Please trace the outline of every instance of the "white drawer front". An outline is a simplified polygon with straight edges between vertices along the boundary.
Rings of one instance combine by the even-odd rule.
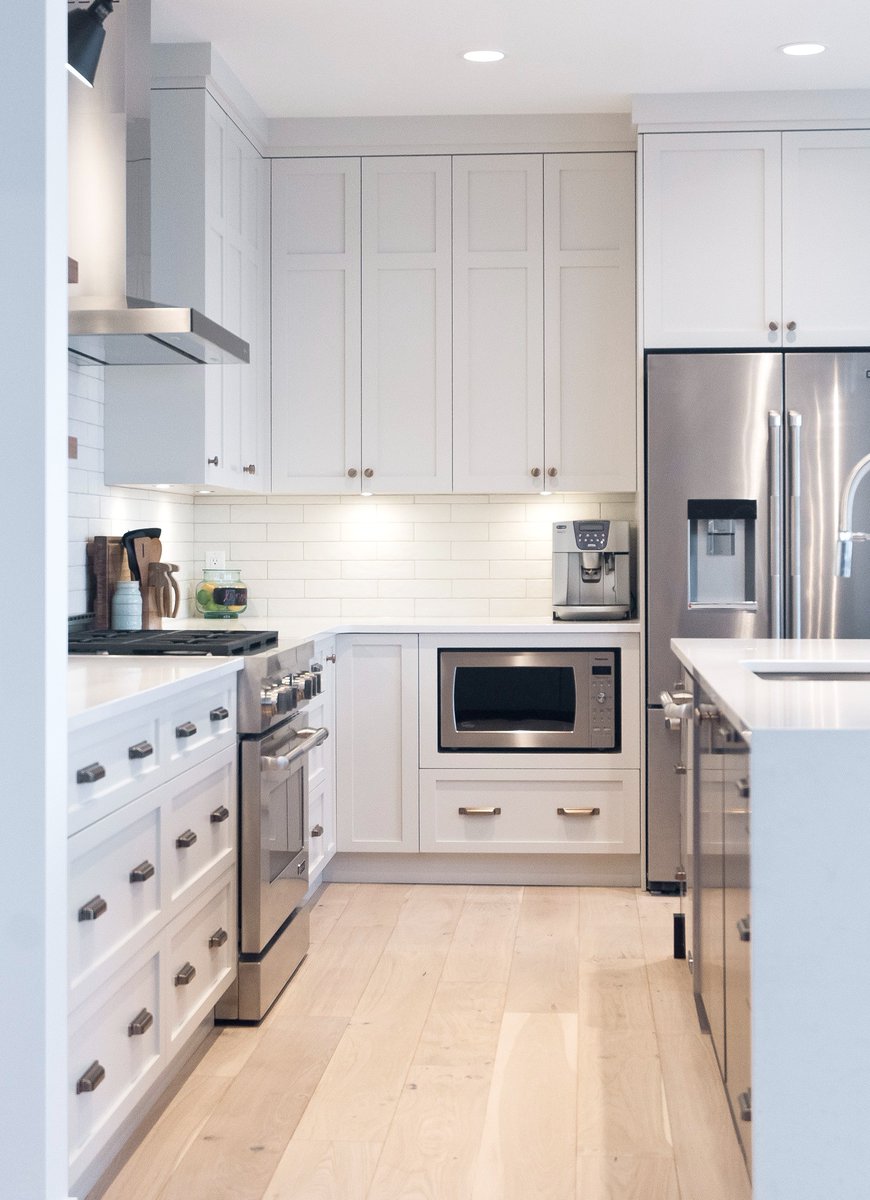
[[[69,977],[73,1002],[100,975],[113,968],[119,956],[154,933],[163,919],[161,896],[162,880],[160,788],[75,835],[69,841]]]
[[[167,760],[177,772],[215,753],[225,746],[235,745],[236,678],[230,677],[216,683],[211,687],[194,690],[166,705],[162,727],[162,734],[165,740]]]
[[[639,772],[630,771],[553,771],[520,775],[507,771],[448,771],[424,770],[420,772],[420,847],[423,852],[631,854],[640,851]]]
[[[166,1006],[170,1052],[184,1039],[190,1029],[203,1018],[232,980],[236,969],[237,944],[235,908],[235,871],[230,871],[204,898],[179,916],[170,928],[166,981]]]
[[[158,709],[149,708],[114,722],[71,735],[69,752],[69,811],[70,833],[75,832],[111,812],[160,782],[165,754],[161,740],[162,732]]]
[[[83,1168],[152,1082],[160,1064],[160,954],[154,942],[131,960],[102,988],[71,1014],[69,1028],[69,1127],[71,1171],[73,1177]],[[83,1090],[95,1084],[94,1090]]]
[[[165,860],[168,874],[168,903],[175,912],[188,901],[193,890],[222,872],[235,859],[237,806],[236,754],[234,746],[185,773],[165,799],[163,823]]]

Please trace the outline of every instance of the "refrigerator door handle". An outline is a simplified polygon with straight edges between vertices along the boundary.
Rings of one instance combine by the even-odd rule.
[[[798,638],[802,637],[801,626],[801,498],[800,459],[802,415],[790,409],[788,417],[789,539],[789,604],[790,620],[789,637]]]
[[[781,432],[782,420],[780,412],[770,411],[768,415],[768,461],[769,483],[768,546],[769,580],[769,637],[782,638],[783,591],[782,586],[782,443]]]

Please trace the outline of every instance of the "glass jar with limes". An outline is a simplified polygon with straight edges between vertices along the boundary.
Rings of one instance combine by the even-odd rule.
[[[205,618],[228,619],[236,618],[247,608],[247,588],[241,579],[241,570],[233,568],[205,568],[195,594],[196,609]]]

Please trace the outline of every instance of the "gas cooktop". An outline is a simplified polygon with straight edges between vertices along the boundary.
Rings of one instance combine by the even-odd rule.
[[[221,630],[157,630],[123,631],[105,630],[69,631],[69,653],[82,654],[232,656],[255,654],[276,647],[278,640],[277,631]]]

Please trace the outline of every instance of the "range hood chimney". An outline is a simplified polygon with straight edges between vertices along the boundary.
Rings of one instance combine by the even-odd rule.
[[[116,0],[101,55],[99,72],[93,90],[69,76],[69,188],[70,210],[69,252],[79,265],[78,283],[70,286],[69,349],[80,361],[108,365],[160,365],[249,363],[250,354],[247,342],[191,307],[158,303],[150,299],[150,102],[151,71],[150,0]],[[67,0],[70,11],[87,6]]]

